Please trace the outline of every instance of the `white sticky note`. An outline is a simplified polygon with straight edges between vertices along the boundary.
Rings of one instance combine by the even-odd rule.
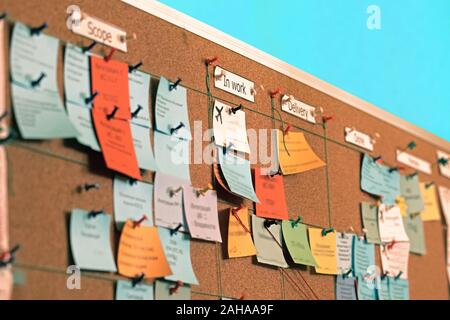
[[[396,242],[391,245],[380,246],[382,267],[384,272],[388,274],[391,277],[397,277],[401,271],[400,279],[408,279],[408,266],[410,246],[410,242]]]
[[[402,241],[409,242],[409,239],[406,232],[403,224],[403,220],[399,206],[388,206],[383,204],[379,206],[378,215],[378,221],[380,237],[382,243],[389,243],[393,241],[400,242]]]
[[[439,186],[438,191],[441,205],[446,222],[446,225],[449,226],[450,224],[450,188],[442,187],[444,186]]]
[[[336,239],[337,250],[336,251],[338,263],[337,262],[338,267],[338,271],[340,274],[344,274],[348,272],[352,267],[352,255],[353,239],[354,235],[347,233],[338,233]]]

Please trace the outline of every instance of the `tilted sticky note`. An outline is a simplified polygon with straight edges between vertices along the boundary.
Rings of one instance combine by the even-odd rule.
[[[191,242],[189,236],[180,232],[173,233],[171,230],[163,228],[158,228],[159,235],[163,246],[164,252],[170,266],[172,273],[172,275],[164,277],[167,280],[176,281],[180,281],[194,285],[198,285],[199,283],[192,267],[190,245]]]
[[[175,291],[176,285],[174,282],[157,280],[155,282],[155,300],[191,300],[191,288],[186,285],[179,286]]]
[[[63,103],[58,91],[57,74],[59,40],[43,33],[36,35],[31,35],[29,28],[22,23],[15,23],[11,39],[10,64],[12,87],[12,98],[15,117],[22,136],[27,139],[73,138],[79,135],[70,121],[64,108]]]
[[[316,263],[315,271],[318,273],[327,274],[338,274],[336,248],[337,250],[336,239],[336,232],[331,232],[325,235],[322,234],[322,229],[314,228],[308,228],[309,239],[311,248],[311,251]]]
[[[445,217],[446,225],[450,225],[450,188],[442,187],[444,186],[439,186],[439,188],[438,188],[441,206],[444,217]]]
[[[365,235],[367,242],[377,244],[381,244],[381,240],[379,235],[378,218],[378,206],[367,203],[361,203],[361,213],[362,217],[363,225],[365,229]]]
[[[408,279],[408,265],[410,246],[410,242],[396,242],[389,245],[381,246],[380,249],[381,255],[381,259],[383,271],[391,277],[396,277],[400,275],[401,279]]]
[[[80,269],[99,271],[103,271],[116,272],[116,266],[111,247],[110,238],[110,234],[111,216],[107,214],[99,214],[94,217],[90,216],[89,212],[79,209],[73,209],[70,218],[70,243],[72,255],[75,263]]]
[[[278,130],[277,140],[278,154],[278,158],[281,170],[284,175],[295,174],[322,167],[326,165],[316,154],[308,143],[303,132],[290,132],[286,134]]]
[[[353,275],[356,276],[361,275],[359,276],[364,276],[368,274],[371,274],[375,267],[375,247],[372,243],[367,243],[366,240],[358,238],[359,237],[354,237],[353,246]]]
[[[154,278],[167,276],[172,274],[161,244],[157,228],[144,226],[143,225],[135,226],[133,222],[129,220],[124,227],[120,239],[118,253],[118,270],[121,275],[132,278],[144,274],[145,278]]]
[[[389,279],[389,291],[391,300],[409,300],[409,281],[404,279]]]
[[[358,300],[375,300],[377,299],[376,290],[375,279],[365,278],[358,276],[357,279],[357,292]]]
[[[407,212],[410,214],[414,214],[419,213],[424,210],[424,203],[423,201],[419,183],[419,178],[418,174],[413,176],[401,176],[400,182],[401,190],[401,194],[405,199],[408,208]]]
[[[231,258],[244,257],[256,255],[256,249],[252,239],[250,228],[250,216],[246,207],[236,208],[237,209],[230,208],[229,222],[228,233],[228,257]]]
[[[433,184],[430,185],[425,183],[420,183],[420,187],[424,204],[424,209],[421,213],[421,217],[423,221],[440,221],[441,218],[440,213],[436,190],[436,186]]]
[[[338,274],[345,274],[352,269],[353,243],[353,239],[355,235],[348,233],[338,233],[336,239],[336,243],[337,249],[336,249],[338,269]]]
[[[153,154],[151,142],[150,137],[150,129],[135,124],[131,124],[131,130],[134,148],[139,168],[155,172],[157,171],[156,161]]]
[[[378,287],[377,290],[377,296],[378,300],[391,300],[389,289],[389,277],[378,277],[377,280]]]
[[[116,284],[116,300],[154,300],[154,290],[153,285],[141,284],[136,284],[134,287],[132,281],[118,280]]]
[[[403,224],[403,220],[398,206],[394,206],[390,207],[383,204],[378,207],[378,223],[381,243],[389,243],[395,240],[396,242],[403,241],[408,242],[409,240],[407,235]]]
[[[288,220],[288,212],[283,179],[283,175],[276,175],[272,176],[268,175],[263,175],[260,168],[256,168],[254,171],[255,177],[255,191],[260,202],[256,204],[256,216],[281,220]]]
[[[305,265],[312,266],[316,266],[316,263],[311,251],[308,239],[307,230],[307,226],[303,224],[290,221],[282,221],[282,230],[284,241],[287,247],[289,252],[292,259],[295,263]]]
[[[422,219],[420,215],[410,216],[412,215],[408,215],[403,217],[403,221],[406,233],[407,233],[410,243],[410,252],[421,255],[426,255],[426,248],[424,228]]]
[[[340,275],[336,277],[336,300],[357,300],[355,281],[356,281],[355,278],[344,277]]]

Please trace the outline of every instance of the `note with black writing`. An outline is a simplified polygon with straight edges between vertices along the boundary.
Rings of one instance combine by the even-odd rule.
[[[365,235],[367,242],[377,244],[381,244],[381,239],[380,239],[378,223],[378,205],[373,205],[369,203],[361,203],[361,211],[363,226],[365,229]]]
[[[404,279],[391,279],[390,277],[389,282],[389,291],[391,300],[409,300],[409,281]]]
[[[354,237],[353,248],[353,273],[356,277],[357,275],[364,276],[367,274],[371,273],[371,269],[375,267],[375,246],[372,244],[366,242],[366,240],[358,238],[359,237]]]
[[[267,175],[263,175],[260,168],[255,168],[254,172],[255,176],[255,191],[260,202],[256,204],[256,215],[262,217],[283,220],[288,220],[288,213],[283,178],[282,174],[273,176]]]
[[[365,278],[361,276],[357,276],[357,292],[358,300],[377,300],[375,280],[370,278]]]
[[[344,277],[340,275],[336,277],[336,300],[357,300],[355,280],[355,278]]]
[[[380,248],[382,266],[384,273],[386,273],[391,277],[396,277],[400,275],[400,279],[408,279],[408,267],[410,246],[410,242],[396,242],[391,244],[382,246]]]
[[[401,176],[400,182],[401,190],[401,194],[405,199],[407,206],[407,213],[412,214],[416,214],[422,212],[424,209],[424,203],[419,183],[419,178],[418,174],[413,176]]]
[[[234,258],[250,256],[254,256],[256,253],[256,249],[252,239],[250,224],[250,216],[247,207],[243,207],[239,208],[230,208],[229,220],[228,233],[228,258]]]
[[[420,183],[420,187],[424,204],[424,209],[421,213],[421,217],[423,221],[440,221],[441,218],[440,213],[439,205],[437,195],[437,189],[435,184]]]
[[[188,141],[164,134],[154,130],[155,156],[156,164],[159,172],[188,181],[190,181],[190,171],[189,167],[190,161],[190,142]]]
[[[341,274],[345,274],[352,269],[353,243],[353,239],[355,235],[348,233],[342,233],[337,233],[336,242],[337,250],[336,248],[338,273]]]
[[[118,280],[116,284],[116,300],[154,300],[154,290],[153,285],[144,284],[140,283],[133,285],[132,281]]]
[[[410,242],[404,227],[403,222],[399,206],[387,206],[383,204],[378,207],[378,223],[379,227],[380,239],[382,243],[389,243],[395,240],[395,241],[400,242],[398,241]]]
[[[338,274],[337,257],[336,232],[331,232],[326,235],[322,233],[322,229],[314,228],[309,227],[308,230],[309,238],[311,249],[312,254],[316,262],[315,271],[322,274]]]

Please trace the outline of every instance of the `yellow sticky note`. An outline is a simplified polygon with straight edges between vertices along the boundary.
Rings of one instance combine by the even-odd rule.
[[[311,251],[317,265],[315,269],[317,273],[326,274],[338,274],[337,259],[337,253],[336,232],[331,232],[325,235],[322,235],[322,229],[314,228],[308,228],[309,239]]]
[[[400,208],[401,216],[403,217],[407,216],[408,208],[406,201],[407,200],[403,197],[399,196],[396,199],[396,203],[399,208]]]
[[[256,254],[256,249],[253,242],[250,231],[250,226],[248,209],[244,207],[239,209],[230,209],[229,223],[228,238],[228,252],[229,258],[252,256]]]
[[[278,157],[282,173],[286,175],[299,173],[325,166],[325,164],[314,152],[306,140],[304,134],[301,132],[289,132],[286,134],[278,130],[277,141]]]
[[[437,198],[436,187],[435,185],[430,185],[427,189],[426,183],[420,183],[420,188],[422,195],[425,207],[421,214],[422,221],[440,221],[440,214],[438,202]]]

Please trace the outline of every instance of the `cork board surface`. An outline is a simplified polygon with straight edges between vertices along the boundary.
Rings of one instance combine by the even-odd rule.
[[[436,162],[436,147],[422,140],[312,88],[164,21],[118,1],[38,0],[3,0],[0,4],[0,11],[7,11],[10,18],[31,25],[39,25],[45,21],[50,25],[46,32],[64,41],[86,45],[91,42],[70,32],[66,27],[66,8],[72,4],[78,5],[83,11],[123,28],[129,33],[136,33],[138,40],[128,42],[128,53],[117,52],[113,58],[131,64],[143,61],[142,70],[156,76],[152,81],[152,96],[160,74],[172,81],[180,77],[188,90],[189,115],[192,129],[195,121],[201,121],[204,131],[208,124],[204,58],[216,55],[220,57],[220,66],[255,82],[257,94],[254,104],[212,87],[213,96],[228,104],[243,104],[246,112],[247,128],[272,128],[271,107],[268,91],[280,87],[303,102],[324,109],[326,114],[334,114],[335,118],[324,131],[321,125],[310,124],[283,112],[283,120],[293,126],[293,130],[303,130],[314,151],[323,159],[327,159],[328,167],[284,178],[290,218],[302,217],[305,223],[326,227],[331,226],[340,231],[346,231],[351,228],[360,233],[362,228],[359,207],[360,201],[374,201],[359,188],[361,151],[344,143],[344,127],[355,126],[371,135],[380,134],[373,156],[381,154],[387,163],[395,165],[395,148],[406,146],[411,140],[417,141],[417,148],[412,153],[430,162]],[[83,273],[82,280],[83,290],[68,291],[65,286],[67,266],[71,261],[68,239],[67,214],[72,208],[103,209],[112,214],[112,172],[106,169],[101,156],[79,145],[72,140],[57,140],[38,142],[18,140],[8,146],[10,231],[11,243],[20,243],[22,247],[16,267],[26,274],[26,283],[16,287],[14,293],[15,299],[113,299],[116,275],[101,273]],[[224,245],[193,240],[191,250],[192,260],[200,285],[192,288],[192,299],[218,299],[222,296],[249,299],[313,299],[314,295],[321,299],[334,299],[334,277],[315,274],[311,269],[297,267],[282,272],[278,269],[256,263],[255,258],[228,259]],[[445,230],[441,222],[426,222],[425,226],[427,253],[424,257],[410,255],[410,299],[448,299],[449,295],[445,264]],[[236,199],[219,192],[219,213],[222,235],[226,238],[229,207],[240,202]],[[212,176],[211,165],[190,165],[192,185],[203,188]],[[421,181],[432,181],[450,188],[450,180],[441,177],[434,168],[432,176],[420,175]],[[77,193],[77,187],[88,182],[101,183],[101,189],[87,193]],[[111,225],[111,244],[116,253],[119,235]],[[60,55],[59,82],[62,93],[62,55]],[[102,47],[98,45],[93,52],[101,53]],[[279,128],[281,123],[275,120],[275,127]],[[152,182],[152,173],[145,178]],[[275,106],[280,111],[279,100]]]

